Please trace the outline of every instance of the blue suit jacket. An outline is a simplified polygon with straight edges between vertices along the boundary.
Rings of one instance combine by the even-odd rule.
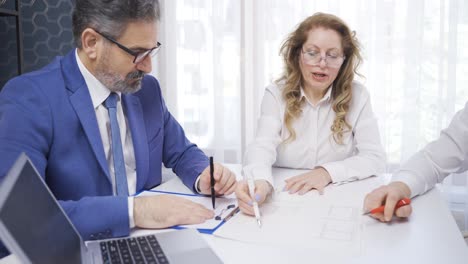
[[[4,177],[9,169],[21,152],[26,152],[84,239],[95,239],[129,235],[128,201],[126,197],[117,197],[112,195],[112,186],[95,113],[87,86],[79,70],[74,49],[64,57],[58,57],[52,63],[40,70],[17,77],[8,82],[0,93],[0,177]],[[182,128],[167,109],[157,80],[149,75],[142,80],[142,89],[134,94],[123,95],[122,100],[126,116],[129,122],[134,146],[137,174],[136,192],[149,189],[161,183],[161,164],[171,168],[181,178],[185,185],[192,189],[197,176],[209,165],[208,160],[204,153],[187,139]]]

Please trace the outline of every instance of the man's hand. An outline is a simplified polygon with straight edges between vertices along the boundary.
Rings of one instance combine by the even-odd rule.
[[[364,210],[369,211],[382,205],[385,204],[384,213],[371,214],[371,216],[383,222],[390,222],[394,213],[398,217],[407,217],[411,214],[412,210],[411,205],[406,205],[399,208],[395,211],[395,207],[398,201],[404,198],[409,198],[411,194],[409,187],[403,182],[393,182],[388,185],[382,186],[374,190],[370,193],[366,195],[364,202]]]
[[[254,198],[257,202],[259,206],[266,200],[267,196],[271,193],[273,189],[269,182],[265,180],[255,180],[255,197],[251,197],[249,191],[247,181],[243,180],[237,184],[236,192],[236,196],[238,200],[238,204],[241,211],[246,214],[250,215],[254,215],[253,204],[253,200]]]
[[[213,211],[209,210],[202,205],[180,197],[165,195],[159,195],[155,196],[143,196],[134,198],[134,219],[136,227],[145,228],[167,228],[175,225],[190,224],[199,224],[205,222],[205,221],[214,217]]]
[[[323,194],[324,187],[328,185],[331,181],[331,177],[327,171],[324,168],[320,167],[315,169],[314,169],[309,172],[305,173],[289,178],[285,180],[286,184],[284,190],[289,192],[291,194],[298,192],[299,195],[303,195],[313,189],[317,189],[319,194]]]
[[[216,195],[228,195],[234,192],[236,187],[236,183],[237,183],[235,174],[233,173],[227,168],[218,163],[214,163],[214,174],[215,183],[214,187]],[[199,189],[202,194],[211,195],[210,176],[210,166],[209,166],[201,173],[199,183]]]

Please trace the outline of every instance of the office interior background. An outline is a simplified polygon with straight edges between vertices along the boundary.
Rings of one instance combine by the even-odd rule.
[[[266,86],[279,77],[282,71],[282,60],[279,54],[280,45],[287,35],[306,17],[316,12],[332,13],[342,18],[356,33],[361,45],[364,62],[359,70],[366,78],[359,78],[367,87],[371,95],[373,108],[379,122],[382,141],[388,156],[388,172],[392,172],[417,151],[439,136],[440,130],[447,126],[453,116],[468,100],[468,1],[464,0],[290,0],[161,0],[162,13],[160,41],[164,45],[153,61],[153,75],[160,80],[168,108],[185,129],[187,136],[209,155],[214,155],[218,162],[241,163],[244,150],[254,138],[261,100]],[[22,72],[28,72],[44,66],[57,55],[63,55],[73,48],[71,28],[71,11],[74,0],[0,0],[0,88],[10,78]],[[443,187],[452,208],[464,212],[468,220],[467,175],[455,178],[448,177]],[[18,3],[21,10],[16,13]]]

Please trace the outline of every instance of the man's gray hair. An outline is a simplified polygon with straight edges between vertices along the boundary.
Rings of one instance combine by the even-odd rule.
[[[82,48],[81,37],[82,32],[87,28],[92,28],[115,39],[119,38],[129,23],[138,21],[155,22],[160,20],[160,9],[158,0],[76,0],[75,7],[73,13],[73,31],[75,44],[78,48]]]

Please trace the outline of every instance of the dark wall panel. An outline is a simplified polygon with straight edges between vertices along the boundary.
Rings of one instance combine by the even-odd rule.
[[[6,15],[0,15],[0,89],[8,79],[12,78],[18,74],[17,70],[18,66],[17,61],[17,46],[16,25],[16,21],[14,16]],[[15,1],[11,0],[0,0],[0,8],[9,11],[15,11]]]
[[[23,51],[24,58],[23,63],[24,67],[23,72],[29,72],[40,68],[48,64],[55,56],[64,55],[73,48],[73,40],[71,18],[74,1],[70,0],[20,0],[21,8]],[[0,88],[6,83],[6,81],[17,74],[17,61],[16,46],[15,21],[13,17],[0,17]],[[14,0],[6,0],[5,5],[13,5],[14,10]]]

